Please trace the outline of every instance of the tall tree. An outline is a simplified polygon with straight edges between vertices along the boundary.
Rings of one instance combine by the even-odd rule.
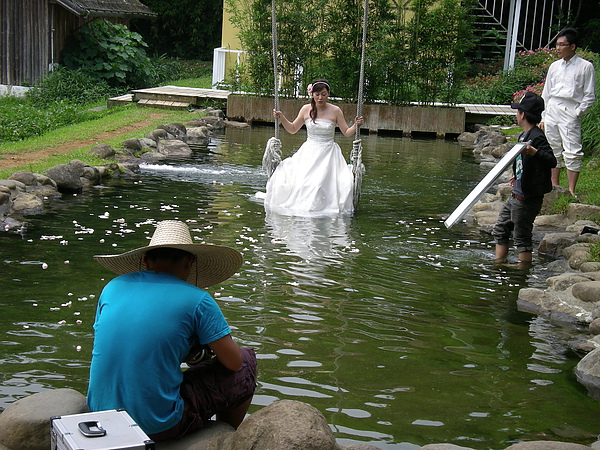
[[[149,53],[158,56],[162,55],[187,59],[212,60],[213,48],[221,46],[221,37],[223,4],[222,0],[143,0],[149,8],[158,13],[158,17],[154,21],[141,20],[132,22],[132,28],[143,36],[145,41],[149,46]]]

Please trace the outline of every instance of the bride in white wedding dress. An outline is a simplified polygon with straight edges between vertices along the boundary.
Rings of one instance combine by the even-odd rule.
[[[357,126],[361,126],[363,122],[362,117],[356,117],[353,126],[348,127],[340,108],[327,102],[331,88],[326,80],[320,79],[309,85],[308,90],[312,97],[311,102],[301,108],[296,119],[292,123],[279,111],[274,111],[274,117],[279,118],[283,126],[289,133],[294,134],[305,124],[307,129],[307,139],[293,156],[285,159],[279,164],[267,183],[265,202],[265,209],[269,212],[290,215],[310,215],[349,214],[353,212],[353,188],[354,180],[351,166],[347,164],[338,145],[334,140],[336,125],[345,136],[350,137],[354,134]]]

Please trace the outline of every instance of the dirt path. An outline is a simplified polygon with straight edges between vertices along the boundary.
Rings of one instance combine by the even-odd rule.
[[[100,133],[89,139],[72,141],[59,144],[59,145],[41,150],[16,154],[8,154],[4,155],[0,154],[0,169],[8,169],[25,165],[41,161],[50,157],[56,154],[63,154],[73,150],[93,145],[102,141],[146,127],[152,124],[154,120],[159,119],[166,116],[166,114],[152,113],[145,121],[133,123],[132,124],[113,131]]]

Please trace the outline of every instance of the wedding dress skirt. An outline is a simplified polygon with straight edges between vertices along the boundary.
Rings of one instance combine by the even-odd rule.
[[[285,159],[279,164],[267,183],[265,202],[265,209],[281,214],[294,215],[309,215],[349,213],[353,213],[353,185],[354,181],[352,167],[345,160],[338,144],[334,141],[335,123],[329,120],[317,118],[314,122],[311,118],[305,122],[307,130],[307,139],[293,156]]]

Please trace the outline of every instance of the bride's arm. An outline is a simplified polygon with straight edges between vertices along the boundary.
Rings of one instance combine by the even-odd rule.
[[[357,124],[360,126],[364,122],[362,117],[355,117],[354,124],[350,127],[348,127],[342,111],[339,107],[335,107],[337,108],[335,116],[336,118],[336,123],[342,133],[347,137],[352,137],[355,133]]]
[[[282,125],[290,134],[294,134],[301,128],[305,121],[307,116],[307,111],[310,107],[310,105],[304,105],[300,110],[296,119],[292,122],[289,121],[281,111],[273,110],[273,116],[280,119]]]

